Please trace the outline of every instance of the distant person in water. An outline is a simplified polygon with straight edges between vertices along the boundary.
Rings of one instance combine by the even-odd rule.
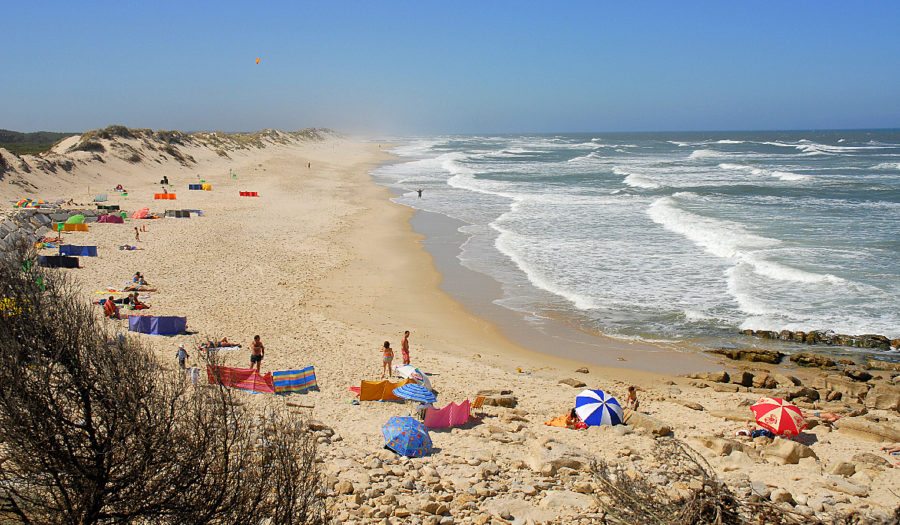
[[[422,197],[423,189],[424,188],[419,188],[416,190],[420,199]]]
[[[402,361],[404,365],[410,365],[409,343],[408,339],[410,334],[410,333],[407,329],[401,341],[401,351]]]
[[[383,345],[382,352],[383,370],[381,378],[385,378],[385,374],[387,373],[388,377],[392,377],[392,372],[391,365],[394,355],[393,350],[390,346],[390,342],[385,341]]]

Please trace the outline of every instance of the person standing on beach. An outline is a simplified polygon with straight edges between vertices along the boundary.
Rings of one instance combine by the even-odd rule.
[[[404,365],[410,365],[409,345],[409,341],[408,340],[410,333],[407,329],[401,341],[401,351],[402,361]]]
[[[388,341],[385,341],[382,350],[383,370],[381,378],[384,379],[385,377],[385,373],[387,371],[388,377],[392,377],[392,370],[391,365],[394,355],[393,350],[392,350]]]
[[[136,226],[135,228],[135,238],[136,242],[138,242],[140,241],[139,234],[139,230]]]
[[[186,360],[189,356],[186,351],[184,343],[181,343],[176,354],[176,357],[178,361],[179,365],[182,370],[185,370],[186,366],[185,365]]]
[[[259,335],[255,335],[251,347],[250,366],[252,370],[254,363],[256,366],[257,373],[261,372],[260,371],[260,364],[264,356],[264,346],[261,342]]]
[[[422,196],[423,188],[419,188],[416,190],[420,199]]]

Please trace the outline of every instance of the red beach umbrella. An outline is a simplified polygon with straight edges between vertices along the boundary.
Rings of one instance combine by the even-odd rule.
[[[777,435],[797,435],[808,425],[798,407],[779,398],[764,397],[749,408],[754,412],[758,424]]]

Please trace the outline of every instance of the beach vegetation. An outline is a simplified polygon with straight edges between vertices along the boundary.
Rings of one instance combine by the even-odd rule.
[[[27,154],[34,155],[48,151],[56,144],[63,139],[75,135],[75,133],[39,132],[25,133],[2,129],[0,129],[0,148],[4,148],[12,153],[19,155]]]
[[[326,523],[326,514],[315,438],[302,420],[292,419],[275,410],[259,415],[236,399],[230,389],[192,385],[182,372],[163,365],[139,340],[116,333],[123,328],[101,318],[90,304],[80,298],[73,282],[62,272],[32,266],[35,250],[23,242],[17,248],[0,256],[0,295],[27,306],[0,322],[0,406],[0,515],[2,523],[56,524],[139,523],[231,524],[236,523]]]
[[[790,505],[778,505],[749,490],[743,492],[735,490],[717,477],[714,470],[701,454],[674,437],[657,439],[653,455],[658,468],[651,473],[641,471],[622,464],[610,464],[601,460],[594,463],[591,468],[595,482],[599,488],[596,495],[603,513],[603,523],[636,523],[662,525],[693,525],[712,524],[729,525],[848,524],[860,522],[857,515],[843,515],[833,512],[826,522],[795,511]],[[895,512],[900,518],[900,505]]]
[[[106,151],[105,147],[102,143],[87,139],[83,138],[80,142],[72,148],[72,152],[73,151],[97,152],[101,153]]]

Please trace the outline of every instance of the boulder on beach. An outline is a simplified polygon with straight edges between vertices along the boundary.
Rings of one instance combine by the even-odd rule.
[[[808,367],[829,368],[837,368],[837,363],[831,358],[820,354],[812,353],[799,353],[791,356],[790,361],[795,363],[800,366]]]
[[[715,350],[710,350],[709,353],[721,355],[733,360],[738,360],[754,362],[764,362],[774,364],[780,363],[784,355],[782,352],[772,350],[750,349],[734,349],[720,348]]]

